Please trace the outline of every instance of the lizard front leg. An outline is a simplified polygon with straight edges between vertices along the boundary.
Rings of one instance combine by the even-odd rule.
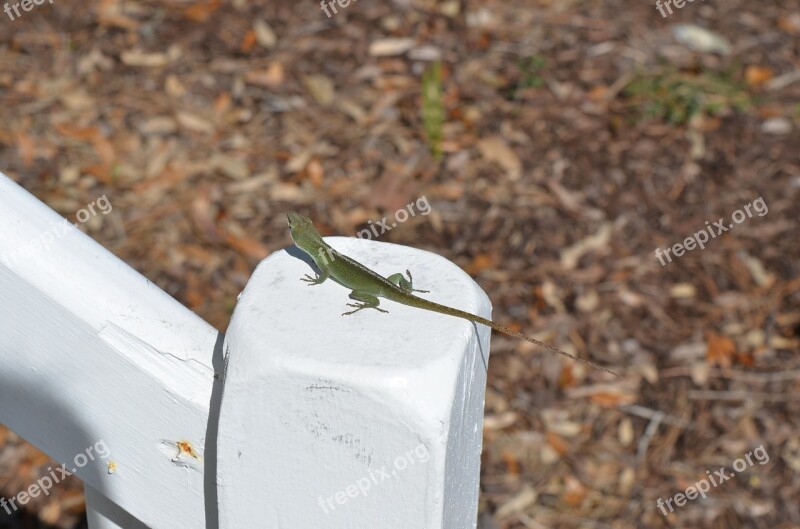
[[[380,301],[378,297],[367,292],[354,290],[350,293],[349,298],[363,303],[351,304],[347,304],[347,306],[356,307],[356,310],[343,313],[342,315],[350,315],[364,309],[371,308],[387,314],[389,312],[378,307]]]
[[[320,284],[327,280],[330,276],[330,270],[328,266],[324,264],[321,265],[317,263],[318,268],[320,268],[320,273],[313,277],[307,274],[300,280],[306,282],[310,285],[308,286]]]

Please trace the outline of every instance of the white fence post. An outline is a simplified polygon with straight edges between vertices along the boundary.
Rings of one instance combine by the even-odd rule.
[[[332,281],[309,287],[299,279],[313,270],[296,249],[275,253],[260,264],[240,298],[225,340],[228,364],[220,418],[218,485],[221,529],[264,528],[306,529],[379,527],[383,529],[467,529],[476,526],[484,392],[489,330],[466,321],[381,300],[389,315],[368,309],[344,318],[349,291]],[[418,288],[432,291],[427,298],[487,316],[491,309],[488,299],[467,274],[445,259],[423,251],[390,244],[338,237],[326,239],[332,246],[384,275],[411,269]]]
[[[202,529],[216,526],[216,505],[206,499],[215,497],[214,483],[205,481],[209,460],[214,462],[216,427],[208,421],[214,383],[214,350],[221,361],[221,340],[217,331],[0,173],[0,394],[0,421],[76,473],[87,485],[87,496],[94,529],[150,527],[156,529]],[[63,475],[54,471],[49,485],[56,488]],[[205,454],[207,440],[211,454]]]

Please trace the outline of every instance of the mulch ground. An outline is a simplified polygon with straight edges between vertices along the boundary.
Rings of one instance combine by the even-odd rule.
[[[431,207],[380,236],[383,241],[412,245],[444,255],[470,273],[493,300],[496,319],[621,372],[621,381],[495,334],[487,389],[479,528],[800,528],[800,294],[798,219],[800,215],[800,14],[793,2],[732,0],[688,3],[663,18],[654,2],[527,0],[354,2],[328,18],[316,2],[54,1],[11,20],[0,11],[0,169],[67,218],[105,194],[114,210],[81,225],[91,236],[222,331],[257,261],[289,244],[284,212],[297,209],[320,222],[326,234],[355,234],[412,203]],[[73,479],[10,518],[0,511],[0,527],[76,527],[82,515],[81,484]],[[11,496],[37,479],[48,458],[0,427],[0,496]],[[681,506],[676,496],[723,467],[734,476]],[[715,234],[700,248],[686,239],[709,228]],[[657,500],[671,500],[674,512],[664,515]],[[737,473],[732,466],[750,452],[750,462]]]

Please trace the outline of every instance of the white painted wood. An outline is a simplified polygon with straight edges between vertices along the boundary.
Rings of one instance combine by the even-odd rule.
[[[85,485],[85,496],[87,515],[87,519],[90,529],[141,529],[146,527],[120,507],[89,485]]]
[[[486,362],[489,350],[489,329],[458,319],[381,300],[389,315],[367,310],[342,318],[349,291],[332,281],[309,287],[299,279],[313,269],[299,258],[281,250],[261,263],[241,296],[226,337],[228,365],[220,418],[218,487],[221,529],[261,528],[284,529],[364,528],[399,529],[467,529],[476,526]],[[433,291],[424,297],[489,317],[490,301],[466,273],[441,257],[420,250],[378,242],[336,237],[327,239],[331,245],[385,275],[411,268],[417,288]]]
[[[194,529],[206,527],[206,493],[204,489],[204,467],[207,461],[179,452],[176,442],[187,440],[200,458],[204,454],[213,381],[212,355],[218,339],[217,331],[0,173],[0,399],[0,421],[51,456],[72,468],[75,456],[102,441],[110,453],[108,460],[97,457],[77,473],[90,488],[88,497],[98,510],[94,529],[114,527],[96,520],[117,510],[153,528]],[[109,474],[108,463],[113,461],[117,471]]]

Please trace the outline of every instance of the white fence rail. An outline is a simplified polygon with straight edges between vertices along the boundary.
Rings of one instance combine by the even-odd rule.
[[[239,300],[224,343],[221,334],[0,173],[0,421],[76,473],[84,482],[91,529],[153,529],[251,528],[306,529],[378,527],[389,529],[460,529],[475,527],[486,366],[489,353],[489,330],[458,319],[385,302],[389,315],[367,310],[342,318],[348,291],[332,281],[309,288],[298,279],[311,271],[309,262],[292,249],[275,253],[260,264]],[[329,244],[385,274],[411,268],[420,287],[434,291],[429,298],[485,315],[491,311],[487,297],[463,271],[441,257],[407,247],[347,238],[328,238]],[[223,351],[228,363],[224,380]]]

